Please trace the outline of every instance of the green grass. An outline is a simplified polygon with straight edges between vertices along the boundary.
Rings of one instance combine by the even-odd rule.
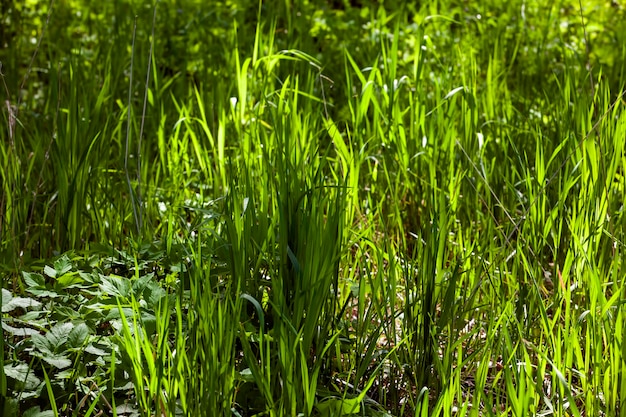
[[[369,2],[289,0],[271,3],[166,1],[150,5],[135,1],[0,2],[1,118],[0,137],[0,276],[2,280],[2,352],[0,387],[2,416],[341,416],[626,416],[626,357],[623,350],[626,290],[624,281],[626,104],[626,8],[610,1],[431,1],[419,6],[400,1]]]

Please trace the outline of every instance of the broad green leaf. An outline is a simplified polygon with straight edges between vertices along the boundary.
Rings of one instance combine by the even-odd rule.
[[[41,288],[45,288],[45,278],[41,275],[37,273],[31,273],[22,271],[22,275],[25,283],[29,290],[30,289]]]
[[[68,367],[72,365],[72,361],[66,356],[61,354],[46,354],[41,353],[34,355],[40,358],[49,364],[59,369],[63,369]]]
[[[36,322],[44,317],[48,314],[45,310],[41,309],[41,310],[28,311],[19,317],[20,321],[24,322],[28,322],[31,324],[36,324],[33,322]],[[35,323],[38,324],[40,323]]]
[[[105,294],[112,297],[121,297],[125,298],[129,295],[131,287],[130,280],[125,278],[118,277],[112,276],[104,276],[100,285],[101,291]]]
[[[22,271],[24,282],[27,286],[26,291],[34,295],[41,297],[45,297],[56,298],[60,295],[46,288],[45,278],[41,275],[36,273],[30,273]]]
[[[57,285],[55,286],[61,289],[77,287],[84,283],[83,278],[79,274],[72,272],[73,273],[68,273],[61,276],[56,281]]]
[[[85,352],[97,356],[103,356],[107,354],[108,352],[93,345],[94,344],[90,344],[85,348]]]
[[[150,283],[154,283],[154,274],[153,275],[152,273],[141,276],[133,282],[132,287],[132,289],[134,293],[137,297],[142,294],[145,289]]]
[[[10,292],[5,289],[2,289],[2,301],[3,299],[2,308],[2,312],[4,313],[12,311],[18,308],[27,309],[41,306],[41,303],[38,301],[30,298],[18,297],[12,297]]]
[[[25,411],[22,417],[55,417],[55,414],[53,410],[47,410],[41,411],[40,407],[38,406],[34,406],[36,407],[32,407]]]
[[[57,350],[64,344],[68,341],[70,333],[74,327],[73,323],[69,322],[64,323],[60,323],[51,328],[49,332],[46,334],[46,338],[50,343],[53,349],[53,350]]]
[[[48,276],[48,277],[55,278],[57,275],[57,271],[52,267],[48,265],[47,264],[44,268],[44,274]]]
[[[144,296],[150,308],[155,308],[160,301],[163,297],[167,296],[167,292],[155,281],[151,281],[146,288],[146,293]]]
[[[18,328],[17,327],[13,327],[2,321],[2,329],[6,332],[12,335],[21,337],[25,337],[35,335],[40,335],[38,330],[37,332],[37,330],[26,327]]]
[[[24,390],[33,390],[41,384],[41,380],[37,377],[32,369],[30,369],[28,365],[24,363],[20,363],[15,365],[11,364],[4,365],[4,371],[6,376],[20,383]]]
[[[254,381],[254,377],[250,368],[246,368],[238,373],[238,377],[237,379],[248,382],[252,382]]]
[[[118,319],[121,317],[119,308],[117,309],[110,309],[107,314],[105,318],[104,316],[104,321],[110,321]],[[125,307],[121,309],[123,313],[126,317],[132,317],[135,313],[135,311],[131,308]]]
[[[79,312],[74,306],[69,306],[59,305],[55,308],[55,312],[59,320],[66,321],[75,321],[80,320],[81,316]]]
[[[10,291],[6,290],[7,289],[2,288],[2,311],[5,312],[5,308],[4,310],[5,305],[8,305],[11,300],[12,300],[13,296]]]
[[[32,335],[31,340],[36,350],[40,352],[47,353],[52,353],[54,347],[53,347],[48,339],[44,336],[38,333]]]
[[[84,362],[82,361],[78,363],[75,363],[73,367],[67,368],[63,370],[56,373],[54,378],[57,380],[68,380],[76,376],[76,375],[80,375],[85,376],[85,369]]]
[[[41,298],[50,298],[52,299],[59,298],[61,295],[57,292],[45,289],[42,290],[38,289],[27,289],[28,292]]]
[[[140,327],[142,327],[148,335],[153,335],[156,331],[156,316],[149,312],[142,309],[141,316]]]
[[[89,327],[84,323],[80,323],[73,328],[70,332],[68,338],[68,343],[70,347],[74,348],[78,348],[82,347],[86,339],[89,337],[90,333]]]
[[[360,402],[358,398],[347,399],[335,398],[329,398],[315,405],[322,416],[327,417],[342,416],[356,414],[360,413]]]
[[[69,272],[71,270],[72,266],[71,262],[68,256],[67,255],[63,255],[58,259],[54,262],[54,269],[56,272],[56,276],[60,276],[65,274]]]

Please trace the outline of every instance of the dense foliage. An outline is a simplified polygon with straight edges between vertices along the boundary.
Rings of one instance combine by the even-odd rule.
[[[625,415],[626,379],[624,280],[626,129],[626,7],[610,0],[443,0],[426,2],[329,0],[231,1],[163,0],[154,4],[132,0],[0,1],[0,275],[2,286],[0,409],[3,416],[254,416],[384,416]]]

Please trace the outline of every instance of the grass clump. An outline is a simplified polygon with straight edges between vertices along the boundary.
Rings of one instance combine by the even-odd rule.
[[[575,2],[489,1],[470,5],[448,0],[413,6],[404,2],[290,1],[273,4],[221,1],[209,7],[191,0],[146,4],[125,0],[92,7],[84,0],[58,3],[1,4],[2,122],[0,133],[0,265],[2,269],[2,357],[0,383],[3,415],[382,416],[623,415],[624,386],[624,179],[626,124],[624,92],[624,8],[599,0]]]

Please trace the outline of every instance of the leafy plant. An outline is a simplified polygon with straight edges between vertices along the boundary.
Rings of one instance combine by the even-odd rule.
[[[439,2],[357,1],[214,2],[210,7],[195,1],[145,3],[123,0],[93,6],[84,0],[45,3],[31,0],[16,5],[0,1],[1,122],[0,139],[0,277],[2,284],[1,415],[163,415],[296,416],[369,415],[380,416],[621,415],[626,394],[623,347],[624,309],[623,249],[624,233],[624,7],[603,0]]]

